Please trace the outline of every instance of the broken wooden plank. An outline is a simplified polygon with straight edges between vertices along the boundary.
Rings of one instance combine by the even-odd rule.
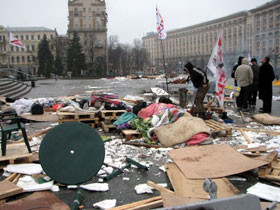
[[[230,127],[234,130],[238,130],[238,132],[241,128],[243,131],[249,131],[259,133],[265,133],[273,136],[277,136],[280,135],[280,132],[278,131],[274,131],[262,129],[245,128],[241,127]]]
[[[252,141],[248,136],[243,130],[244,129],[240,129],[240,131],[242,135],[248,143],[248,144],[252,144]]]
[[[162,191],[163,191],[174,194],[176,193],[172,191],[157,184],[151,181],[147,181],[147,186],[148,184],[151,188],[152,187],[157,190],[161,192]]]
[[[121,131],[124,136],[126,139],[127,140],[129,140],[137,138],[139,139],[142,138],[142,133],[139,132],[135,130],[123,130]]]
[[[19,187],[11,182],[6,180],[5,180],[1,182],[0,183],[0,199],[8,198],[9,197],[19,194],[23,192],[23,189]]]
[[[161,201],[162,203],[162,197],[160,196],[158,196],[156,197],[144,200],[131,203],[120,206],[115,207],[110,209],[111,210],[125,210],[137,207],[142,206],[146,204],[152,203],[156,201]]]
[[[157,145],[153,145],[142,143],[127,142],[122,143],[124,144],[134,146],[140,147],[153,148],[166,148],[168,147]]]
[[[247,121],[244,114],[242,110],[240,110],[240,113],[243,123],[245,123],[246,125]]]

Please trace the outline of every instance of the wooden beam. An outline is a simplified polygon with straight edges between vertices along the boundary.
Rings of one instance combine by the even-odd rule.
[[[234,130],[238,130],[239,132],[241,128],[243,131],[250,131],[258,133],[265,133],[273,136],[277,136],[280,135],[280,132],[278,131],[274,131],[262,129],[245,128],[240,127],[230,127]]]
[[[244,129],[240,129],[240,131],[243,136],[248,143],[248,144],[252,144],[252,141],[248,136],[243,130]]]
[[[162,202],[162,198],[161,196],[157,196],[157,197],[152,198],[136,202],[131,203],[116,207],[109,209],[112,210],[125,210],[134,208],[145,205],[145,204],[149,204],[157,201]]]
[[[240,113],[243,123],[247,123],[245,116],[243,112],[243,111],[240,110]]]

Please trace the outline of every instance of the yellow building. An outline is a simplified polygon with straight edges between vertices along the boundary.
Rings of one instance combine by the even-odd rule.
[[[38,69],[37,56],[40,42],[43,38],[45,34],[49,42],[50,49],[55,58],[57,34],[56,30],[52,30],[44,27],[6,27],[0,26],[0,67],[8,67],[8,66],[21,69],[27,73],[36,74]],[[9,34],[10,32],[14,34],[25,46],[25,48],[20,48],[13,46],[9,44]]]
[[[68,34],[71,39],[73,35],[75,31],[80,38],[80,42],[83,48],[83,50],[86,56],[86,61],[89,65],[89,70],[91,70],[91,65],[96,62],[106,63],[106,56],[107,34],[107,23],[106,4],[104,0],[68,0],[69,12],[69,17]]]
[[[239,55],[256,57],[260,63],[262,57],[267,55],[271,57],[274,66],[278,75],[280,66],[279,48],[280,16],[280,0],[274,0],[249,11],[244,11],[203,23],[175,30],[167,31],[167,39],[163,41],[164,52],[166,57],[167,69],[170,71],[181,71],[186,61],[190,61],[202,68],[206,67],[214,45],[215,45],[219,32],[223,31],[223,51],[225,66],[228,74],[231,70]],[[162,70],[162,55],[160,42],[157,33],[148,33],[143,39],[144,48],[148,51],[152,65],[151,70],[154,66],[158,70]]]

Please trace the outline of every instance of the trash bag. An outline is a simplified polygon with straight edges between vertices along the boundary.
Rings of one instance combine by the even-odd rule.
[[[146,108],[147,107],[147,103],[146,102],[142,102],[138,104],[133,107],[133,113],[136,115],[138,115],[138,112],[142,110],[140,109]]]
[[[44,114],[44,110],[42,105],[36,102],[37,103],[34,103],[31,107],[31,111],[32,115],[39,115]]]

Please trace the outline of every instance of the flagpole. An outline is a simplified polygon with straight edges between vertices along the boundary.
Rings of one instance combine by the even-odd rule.
[[[161,45],[162,54],[163,58],[163,67],[165,72],[166,84],[167,93],[169,93],[168,82],[168,77],[166,68],[165,63],[165,56],[164,52],[163,43],[162,39],[160,39]]]

